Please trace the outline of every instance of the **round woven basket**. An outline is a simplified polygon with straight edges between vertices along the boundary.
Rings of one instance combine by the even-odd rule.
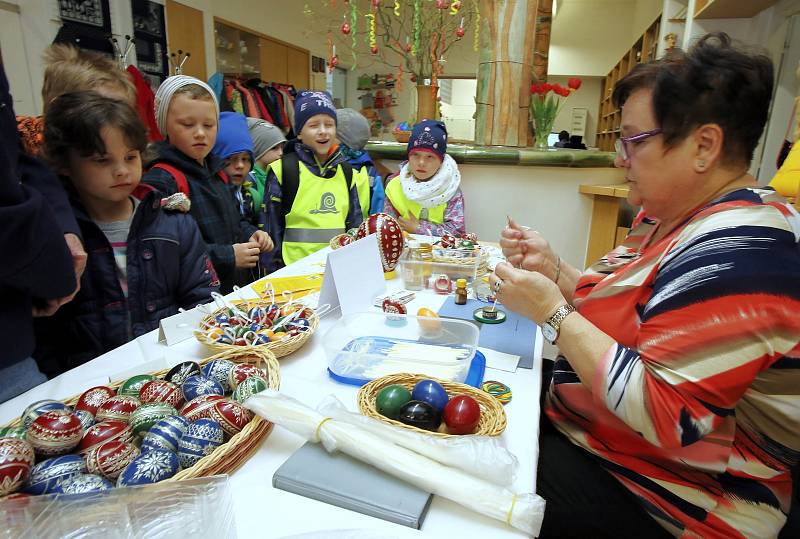
[[[268,350],[277,358],[285,357],[302,347],[311,337],[319,325],[319,318],[312,308],[304,307],[312,311],[312,315],[308,317],[309,325],[308,329],[293,336],[288,336],[278,341],[272,341],[266,344],[245,346],[219,343],[207,337],[206,333],[202,331],[217,315],[228,310],[223,307],[204,317],[201,321],[199,331],[194,333],[197,340],[211,349],[218,352],[247,349],[254,350]],[[266,307],[271,304],[265,300],[254,300],[250,301],[238,301],[233,303],[246,312],[255,307]]]
[[[439,379],[423,375],[404,373],[399,373],[375,379],[361,387],[357,396],[359,410],[363,414],[386,423],[429,435],[447,438],[448,437],[463,436],[425,430],[390,419],[378,413],[376,405],[377,396],[383,388],[395,384],[401,385],[411,391],[416,383],[422,380],[433,380],[441,384],[450,396],[461,395],[468,395],[474,398],[479,404],[481,413],[478,427],[472,435],[498,436],[505,430],[507,424],[505,412],[501,403],[493,396],[485,392],[464,384]],[[445,431],[446,427],[443,421],[440,430]]]
[[[411,135],[411,131],[395,130],[392,133],[396,141],[400,143],[408,143]]]
[[[222,474],[230,474],[241,466],[256,451],[273,428],[273,424],[254,414],[253,419],[237,434],[232,437],[212,453],[204,457],[191,467],[180,471],[174,476],[161,482],[173,481]],[[200,361],[201,366],[215,359],[225,359],[241,363],[250,363],[266,370],[268,374],[267,384],[270,389],[278,390],[280,385],[279,365],[274,355],[269,350],[256,350],[240,347],[236,350],[222,352]],[[67,405],[74,406],[80,397],[79,395],[63,401]],[[116,390],[123,384],[125,380],[120,380],[107,385]],[[149,373],[160,378],[167,374],[168,369]],[[21,417],[6,425],[13,427],[21,425]]]

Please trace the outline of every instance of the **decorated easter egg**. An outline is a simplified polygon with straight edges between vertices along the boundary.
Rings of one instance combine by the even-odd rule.
[[[429,404],[425,402],[417,401],[412,400],[402,406],[397,418],[401,422],[425,430],[436,431],[441,423],[441,415]]]
[[[99,475],[91,474],[79,474],[68,478],[61,482],[55,491],[62,494],[82,494],[109,490],[113,488],[113,484],[107,479]]]
[[[213,405],[214,401],[223,399],[223,397],[219,395],[203,395],[185,404],[183,408],[179,411],[181,415],[191,422],[193,422],[201,418],[207,418]]]
[[[26,428],[21,426],[15,427],[4,427],[0,428],[0,438],[8,438],[25,439],[26,433]]]
[[[404,241],[401,227],[395,219],[389,215],[384,213],[378,213],[368,217],[361,225],[357,234],[357,240],[372,234],[377,234],[379,251],[384,271],[389,272],[394,270],[402,253],[404,246]]]
[[[171,451],[160,449],[156,449],[142,454],[130,463],[119,475],[117,482],[117,487],[155,483],[171,477],[179,471],[180,467],[178,456]]]
[[[113,480],[117,478],[122,470],[140,454],[139,450],[132,442],[124,442],[116,440],[112,440],[103,443],[86,453],[85,458],[87,466],[87,470],[91,473],[101,475],[109,479]]]
[[[108,420],[96,423],[87,430],[77,448],[78,453],[85,453],[99,445],[105,442],[113,440],[127,442],[132,440],[133,436],[131,427],[127,422],[116,420]]]
[[[34,462],[34,451],[32,446],[27,441],[13,438],[4,438],[0,440],[0,496],[5,496],[14,492],[21,488],[30,475]]]
[[[43,456],[53,456],[67,453],[77,446],[83,437],[83,427],[77,416],[70,412],[58,411],[49,411],[37,417],[28,429],[26,436],[27,441],[32,445],[36,453]]]
[[[83,458],[78,455],[71,454],[48,459],[38,463],[31,470],[29,479],[24,491],[30,494],[39,495],[55,492],[57,485],[62,481],[72,476],[86,472],[86,464]]]
[[[184,398],[183,394],[179,386],[166,380],[157,379],[145,383],[140,390],[139,399],[141,403],[149,403],[158,402],[165,403],[177,408],[183,404]]]
[[[194,375],[201,374],[201,370],[198,363],[191,361],[186,361],[176,365],[164,376],[164,380],[166,380],[180,386],[184,383],[187,378]]]
[[[98,386],[86,390],[79,398],[75,406],[75,411],[82,410],[87,411],[94,416],[97,412],[98,408],[108,399],[116,395],[116,393],[112,388],[105,386]]]
[[[90,428],[94,424],[95,420],[93,414],[86,410],[75,410],[73,413],[80,421],[83,428],[84,432]]]
[[[202,375],[195,375],[188,378],[181,387],[186,400],[190,401],[202,395],[224,395],[223,387],[216,381]]]
[[[26,429],[29,428],[35,419],[42,414],[49,411],[70,411],[70,407],[60,401],[50,400],[40,400],[29,405],[24,411],[21,417],[23,424]]]
[[[135,436],[142,436],[158,421],[165,418],[177,415],[178,411],[172,406],[168,404],[160,402],[144,403],[131,414],[129,423]]]
[[[351,235],[344,233],[332,237],[329,243],[331,249],[335,250],[350,244],[355,240]]]
[[[195,464],[204,457],[210,454],[223,443],[224,437],[224,431],[218,423],[210,419],[202,418],[189,425],[185,434],[181,437],[178,447],[178,457],[182,468],[189,468]]]
[[[250,397],[267,389],[268,385],[265,379],[258,376],[251,376],[239,384],[236,388],[232,396],[233,400],[243,403]]]
[[[462,239],[470,241],[474,243],[475,245],[478,241],[478,237],[476,233],[471,233],[467,232],[462,235]]]
[[[376,400],[376,405],[378,412],[382,415],[391,419],[397,419],[401,408],[412,399],[410,391],[402,385],[396,384],[392,384],[382,389],[379,393]]]
[[[253,413],[238,402],[227,399],[215,401],[209,414],[209,418],[219,423],[227,435],[232,436],[240,432],[253,418]]]
[[[443,417],[449,433],[454,434],[469,434],[473,433],[479,424],[480,414],[480,406],[473,397],[466,395],[452,397],[445,407]]]
[[[449,399],[448,394],[443,386],[434,380],[420,380],[414,387],[412,391],[412,399],[428,403],[441,414]]]
[[[179,441],[190,424],[189,420],[181,416],[172,416],[160,420],[151,427],[149,431],[145,434],[141,446],[142,453],[153,450],[166,450],[174,452],[177,451]]]
[[[106,400],[99,408],[95,417],[96,421],[103,421],[113,419],[128,422],[131,414],[140,405],[140,401],[136,397],[128,395],[117,395]]]
[[[455,236],[449,233],[446,233],[441,236],[440,243],[441,247],[446,248],[452,248],[456,247],[458,240]]]
[[[229,374],[229,386],[233,391],[242,381],[251,376],[256,376],[267,379],[267,374],[265,370],[248,363],[241,363],[235,365]]]
[[[120,386],[117,392],[118,395],[132,396],[138,399],[142,386],[149,381],[157,379],[154,375],[146,374],[139,374],[141,375],[136,375],[129,378]]]
[[[225,392],[229,392],[233,390],[229,382],[229,377],[231,370],[237,365],[231,361],[223,359],[209,361],[202,369],[202,374],[207,377],[218,382],[222,387]],[[257,329],[252,331],[259,331],[261,328]]]

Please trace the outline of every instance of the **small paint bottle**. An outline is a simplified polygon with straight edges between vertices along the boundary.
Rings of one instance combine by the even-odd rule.
[[[460,305],[466,305],[468,297],[466,285],[467,285],[466,279],[461,278],[456,280],[455,299],[455,304]]]

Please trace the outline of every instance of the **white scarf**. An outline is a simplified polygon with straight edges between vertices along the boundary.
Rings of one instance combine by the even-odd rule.
[[[404,194],[408,199],[428,209],[447,203],[456,193],[460,185],[460,173],[454,159],[446,153],[438,171],[427,181],[418,181],[408,168],[408,162],[401,168],[400,178]]]

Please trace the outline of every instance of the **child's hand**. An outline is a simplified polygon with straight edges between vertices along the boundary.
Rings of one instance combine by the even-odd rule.
[[[250,241],[258,243],[260,252],[267,252],[272,251],[274,247],[274,243],[268,233],[262,230],[258,230],[251,236]]]
[[[398,216],[397,220],[402,229],[410,233],[417,233],[418,231],[420,222],[413,214],[409,213],[408,217]]]
[[[259,244],[254,241],[250,241],[249,243],[243,243],[233,244],[235,259],[235,267],[240,268],[251,268],[257,265],[259,258],[260,251]]]

